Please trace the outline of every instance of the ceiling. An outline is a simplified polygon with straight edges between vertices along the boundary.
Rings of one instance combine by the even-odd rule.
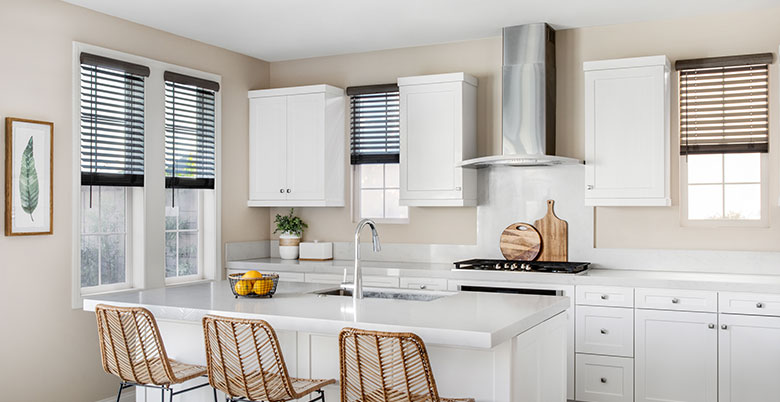
[[[557,29],[668,19],[707,14],[773,7],[779,5],[777,0],[457,0],[110,0],[63,0],[73,4],[268,61],[276,61],[441,43],[498,36],[501,27],[534,22],[549,22]]]

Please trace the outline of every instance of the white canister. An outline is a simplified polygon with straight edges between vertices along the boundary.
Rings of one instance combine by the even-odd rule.
[[[300,236],[286,232],[285,232],[280,235],[279,240],[279,252],[280,258],[285,259],[297,259],[299,255]]]
[[[320,242],[316,240],[312,242],[300,242],[300,259],[305,260],[324,261],[333,259],[333,243],[329,242]]]

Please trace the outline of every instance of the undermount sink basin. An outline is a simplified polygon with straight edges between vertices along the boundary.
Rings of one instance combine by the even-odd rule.
[[[364,288],[363,293],[364,298],[374,298],[400,300],[417,301],[430,301],[449,296],[453,293],[449,292],[437,291],[419,291],[390,289]],[[323,297],[326,296],[352,296],[352,290],[348,288],[336,288],[313,292]]]

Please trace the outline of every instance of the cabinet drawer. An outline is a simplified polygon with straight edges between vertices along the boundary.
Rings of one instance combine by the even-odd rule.
[[[598,286],[576,286],[576,305],[583,305],[608,306],[619,307],[634,307],[634,288]]]
[[[305,273],[305,282],[313,283],[336,284],[342,284],[343,275],[333,274],[327,274],[309,273]]]
[[[741,293],[721,292],[719,295],[719,310],[721,313],[744,314],[755,315],[780,316],[780,295],[751,293]]]
[[[632,402],[634,398],[634,381],[633,359],[627,358],[581,354],[577,353],[576,358],[576,400],[584,402]]]
[[[633,357],[634,339],[633,335],[634,321],[634,309],[625,308],[582,306],[577,306],[576,311],[576,352],[581,353],[588,353],[629,357]]]
[[[638,288],[635,291],[635,304],[637,308],[702,312],[716,312],[718,307],[717,302],[717,292],[706,291],[668,289]]]
[[[400,287],[403,288],[413,289],[436,290],[447,290],[447,280],[443,278],[400,278]]]

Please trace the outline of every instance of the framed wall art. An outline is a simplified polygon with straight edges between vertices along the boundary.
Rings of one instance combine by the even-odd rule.
[[[50,122],[37,121],[8,117],[6,121],[5,162],[5,236],[38,235],[53,234],[53,143],[54,125]]]

